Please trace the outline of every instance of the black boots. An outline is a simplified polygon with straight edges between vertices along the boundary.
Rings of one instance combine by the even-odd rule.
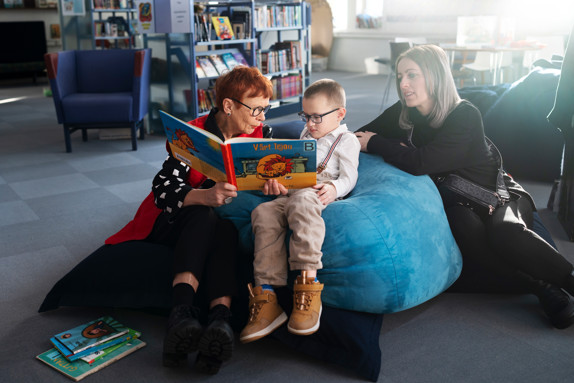
[[[562,290],[559,286],[543,281],[535,279],[521,271],[516,271],[514,275],[515,281],[520,283],[523,287],[538,297],[541,307],[551,323],[555,328],[564,329],[574,324],[574,303],[569,294]]]
[[[564,329],[574,324],[574,303],[569,295],[560,288],[549,283],[539,282],[540,288],[536,294],[545,313],[554,327],[560,329]]]
[[[169,316],[166,334],[164,339],[163,356],[163,365],[167,367],[179,367],[187,364],[187,354],[196,351],[198,347],[199,340],[202,334],[203,329],[198,319],[198,313],[197,309],[186,304],[182,304],[174,307]]]
[[[164,339],[163,356],[163,365],[167,367],[179,367],[187,365],[187,354],[192,353],[199,350],[196,361],[196,367],[199,371],[210,374],[217,374],[223,362],[231,358],[234,346],[234,334],[229,322],[231,315],[230,309],[223,305],[217,305],[210,310],[208,317],[208,326],[204,329],[198,319],[198,309],[185,304],[174,306],[169,316],[166,334]]]
[[[216,374],[219,370],[223,361],[229,360],[231,358],[234,346],[234,334],[229,322],[231,315],[230,309],[223,305],[217,305],[210,310],[208,318],[208,325],[203,334],[198,344],[199,352],[196,361],[196,368],[205,373],[212,374]]]

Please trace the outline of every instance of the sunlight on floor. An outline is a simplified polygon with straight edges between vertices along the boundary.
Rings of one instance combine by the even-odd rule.
[[[0,104],[3,104],[15,102],[25,99],[29,98],[27,97],[18,97],[16,98],[0,99]]]

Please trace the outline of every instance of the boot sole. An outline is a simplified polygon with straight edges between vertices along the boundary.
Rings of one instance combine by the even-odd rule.
[[[163,354],[163,365],[167,367],[179,367],[185,365],[187,362],[187,354],[194,352],[198,349],[198,344],[203,331],[201,324],[196,319],[183,322],[169,329],[164,339]]]
[[[279,327],[284,324],[287,320],[287,315],[283,312],[268,326],[264,329],[260,330],[255,333],[240,337],[240,341],[243,343],[247,343],[255,341],[260,339],[266,336],[274,331]]]
[[[223,322],[220,326],[214,325],[210,326],[203,334],[199,342],[198,348],[201,355],[221,361],[225,361],[230,359],[232,355],[234,347],[234,336],[233,332],[227,323]]]
[[[296,329],[292,327],[291,327],[289,323],[288,324],[287,328],[290,333],[297,335],[310,335],[318,331],[318,330],[320,326],[320,320],[322,312],[322,305],[320,308],[318,319],[316,324],[310,328],[306,329]]]

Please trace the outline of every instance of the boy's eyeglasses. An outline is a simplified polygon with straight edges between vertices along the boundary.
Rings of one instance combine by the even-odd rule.
[[[322,121],[323,117],[340,109],[341,108],[336,108],[328,112],[321,114],[316,114],[310,115],[306,114],[302,111],[298,113],[298,115],[301,119],[303,122],[307,122],[311,121],[316,124],[318,124],[322,123]]]
[[[252,111],[251,115],[254,117],[258,116],[259,115],[263,112],[263,113],[267,113],[270,110],[271,106],[272,105],[267,105],[266,107],[262,107],[260,106],[253,108],[247,105],[236,99],[232,98],[229,98],[232,100],[246,107]]]

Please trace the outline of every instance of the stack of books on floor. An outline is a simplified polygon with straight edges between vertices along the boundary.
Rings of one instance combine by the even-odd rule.
[[[140,340],[141,333],[125,326],[108,315],[62,332],[53,336],[50,341],[55,347],[35,357],[36,358],[76,381],[103,368],[145,346],[147,344]]]

